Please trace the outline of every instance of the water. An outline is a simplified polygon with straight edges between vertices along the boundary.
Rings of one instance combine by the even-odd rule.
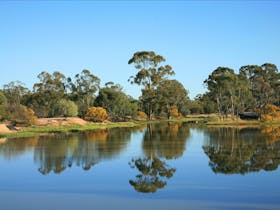
[[[164,123],[160,124],[144,125],[133,128],[119,128],[68,134],[59,134],[29,138],[0,140],[0,209],[127,209],[270,209],[280,209],[280,176],[278,166],[280,162],[280,135],[279,128],[260,129],[256,128],[213,128],[193,127],[183,123]]]

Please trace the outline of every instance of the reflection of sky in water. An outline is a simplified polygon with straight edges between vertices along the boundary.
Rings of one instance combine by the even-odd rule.
[[[72,167],[68,167],[57,175],[52,171],[46,175],[42,175],[38,170],[38,159],[35,160],[34,152],[43,150],[29,143],[25,145],[21,143],[20,146],[9,143],[11,151],[7,152],[7,147],[3,152],[3,144],[0,145],[0,164],[1,168],[0,179],[0,199],[1,203],[15,209],[16,202],[12,199],[16,197],[26,206],[32,207],[33,203],[35,207],[60,209],[61,205],[70,209],[76,209],[74,201],[79,203],[85,209],[89,209],[94,203],[102,209],[109,208],[108,198],[111,202],[111,209],[127,209],[127,204],[136,205],[134,209],[146,208],[151,209],[156,206],[162,209],[184,209],[185,204],[196,209],[212,208],[216,209],[233,208],[243,209],[250,208],[271,209],[280,207],[279,195],[280,191],[279,170],[252,172],[244,175],[232,174],[226,175],[222,173],[215,174],[209,166],[209,158],[201,147],[209,144],[209,135],[206,130],[193,128],[187,136],[184,143],[185,147],[181,157],[170,159],[160,158],[176,170],[172,178],[168,179],[165,187],[152,194],[137,193],[129,183],[129,179],[134,179],[139,172],[128,165],[132,158],[142,157],[147,152],[143,152],[143,139],[145,131],[126,130],[127,134],[112,133],[116,138],[112,137],[110,143],[120,141],[122,146],[116,145],[111,147],[104,142],[91,141],[84,145],[95,145],[99,152],[106,151],[99,155],[95,164],[87,171],[83,170],[81,166],[77,166],[74,161]],[[74,141],[86,141],[82,137],[72,141],[71,148],[78,148]],[[40,206],[47,201],[52,202],[58,206],[47,205]],[[66,155],[76,154],[67,150]],[[161,153],[168,147],[160,148]],[[34,198],[36,202],[26,202]],[[182,127],[187,133],[188,127]],[[153,147],[158,146],[155,141]],[[277,143],[270,143],[276,147]],[[47,195],[44,202],[43,195]]]

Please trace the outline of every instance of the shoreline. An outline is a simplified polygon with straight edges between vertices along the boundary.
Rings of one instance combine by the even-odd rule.
[[[194,120],[194,118],[189,119],[187,118],[184,118],[180,119],[160,120],[142,121],[120,122],[112,122],[98,123],[88,122],[87,124],[83,125],[74,124],[64,125],[58,125],[36,126],[21,127],[19,131],[13,131],[5,133],[0,133],[0,138],[14,138],[29,137],[46,134],[59,133],[65,133],[74,132],[85,131],[101,129],[115,128],[134,127],[140,125],[148,124],[150,123],[171,122],[190,122]],[[197,122],[201,121],[201,119],[196,119]]]
[[[249,120],[232,120],[218,121],[214,120],[209,117],[191,116],[186,118],[174,119],[155,120],[145,121],[118,122],[113,122],[97,123],[89,122],[83,125],[76,124],[60,125],[52,125],[40,126],[38,125],[25,127],[21,127],[20,130],[4,133],[0,131],[0,138],[19,138],[30,137],[49,134],[58,133],[67,133],[85,131],[101,129],[115,128],[134,127],[141,125],[152,123],[171,122],[186,122],[192,124],[198,124],[203,125],[209,127],[259,127],[276,126],[280,126],[280,122],[272,123],[267,123],[256,120],[251,121]]]

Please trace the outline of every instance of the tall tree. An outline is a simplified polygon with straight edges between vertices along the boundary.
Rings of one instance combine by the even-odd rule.
[[[131,76],[129,80],[132,84],[136,84],[143,87],[142,93],[145,93],[145,98],[142,100],[147,108],[146,112],[150,120],[154,111],[155,101],[155,90],[158,85],[169,75],[174,75],[174,71],[170,65],[161,65],[161,63],[165,62],[165,58],[159,55],[152,51],[141,51],[134,53],[132,58],[128,62],[128,64],[134,64],[135,68],[139,70],[135,76]]]
[[[242,66],[240,69],[240,74],[242,74],[246,76],[250,81],[250,89],[254,98],[255,102],[255,106],[258,108],[262,108],[263,107],[267,104],[279,104],[280,96],[279,97],[280,89],[280,75],[277,68],[274,64],[273,64],[266,63],[261,66],[253,65]]]
[[[236,103],[235,100],[235,96],[237,84],[237,76],[234,72],[234,70],[226,67],[218,67],[217,69],[212,72],[209,76],[207,80],[204,81],[208,89],[215,98],[218,110],[218,112],[222,115],[226,115],[230,112],[233,116],[234,115]]]
[[[105,87],[100,90],[98,95],[96,98],[94,105],[96,106],[100,106],[106,109],[109,113],[111,119],[114,120],[123,120],[128,116],[134,117],[137,115],[138,105],[136,100],[129,96],[124,93],[121,86],[117,84],[116,86],[113,82],[105,83]]]
[[[33,94],[31,94],[29,98],[26,99],[26,103],[31,105],[31,106],[35,111],[38,116],[43,117],[51,117],[55,116],[55,106],[57,102],[61,99],[66,98],[66,77],[61,73],[57,71],[52,74],[50,74],[46,72],[41,72],[38,76],[40,82],[34,84],[33,89]]]
[[[156,92],[157,98],[159,105],[159,111],[167,113],[167,117],[170,118],[171,107],[175,105],[180,113],[185,112],[185,105],[186,105],[189,98],[188,96],[188,92],[181,83],[176,80],[163,80],[159,85],[157,88]]]
[[[75,75],[75,79],[73,82],[70,77],[69,79],[68,77],[68,82],[70,90],[71,90],[70,99],[74,101],[78,105],[79,111],[79,116],[83,116],[88,108],[94,104],[95,94],[99,89],[100,81],[100,79],[96,76],[92,74],[89,70],[85,69],[79,74]]]
[[[29,91],[25,84],[19,81],[14,81],[4,85],[3,87],[3,91],[7,99],[7,102],[11,105],[18,105],[20,104],[22,99],[24,96],[25,95],[29,93]]]
[[[3,92],[0,90],[0,121],[6,118],[7,116],[6,117],[7,109],[7,100]]]

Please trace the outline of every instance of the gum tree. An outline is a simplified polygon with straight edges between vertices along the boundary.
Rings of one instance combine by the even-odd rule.
[[[131,76],[129,80],[132,84],[136,84],[143,87],[142,92],[143,95],[142,100],[143,106],[145,107],[145,111],[149,119],[151,119],[154,112],[156,101],[156,94],[155,92],[158,85],[165,79],[167,79],[167,76],[175,74],[170,65],[162,65],[163,62],[165,62],[165,58],[163,56],[159,55],[152,51],[140,51],[135,53],[134,53],[133,57],[128,61],[128,64],[134,64],[134,66],[138,71],[135,76]]]

